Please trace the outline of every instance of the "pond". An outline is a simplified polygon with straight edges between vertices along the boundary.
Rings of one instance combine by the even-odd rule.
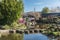
[[[24,40],[49,40],[48,37],[42,34],[24,34]]]

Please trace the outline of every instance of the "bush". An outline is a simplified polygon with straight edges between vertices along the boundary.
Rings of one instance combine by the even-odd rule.
[[[4,25],[3,28],[8,29],[11,27],[8,25]]]
[[[19,24],[16,22],[15,22],[11,24],[11,28],[14,29],[22,29],[26,28],[25,24],[19,23]]]
[[[15,22],[10,25],[4,25],[3,28],[8,29],[26,29],[26,28],[25,24],[23,24],[19,23],[19,24],[16,22]]]

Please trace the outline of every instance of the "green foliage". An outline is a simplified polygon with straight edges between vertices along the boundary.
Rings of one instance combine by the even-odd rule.
[[[42,11],[42,13],[48,13],[49,12],[49,8],[48,7],[44,7]]]
[[[3,28],[8,29],[10,29],[10,26],[8,25],[4,25]]]
[[[14,22],[10,25],[6,25],[2,26],[3,28],[8,29],[26,29],[26,26],[25,25],[20,23],[19,25],[17,22]]]
[[[53,32],[54,35],[60,35],[60,32]]]
[[[0,40],[23,40],[23,35],[17,34],[10,34],[8,35],[2,35],[0,38]]]
[[[11,28],[14,29],[26,29],[26,26],[25,25],[20,23],[21,24],[19,24],[15,22],[11,24]]]
[[[23,5],[23,4],[22,0],[17,0],[19,1],[15,0],[2,0],[2,2],[0,2],[0,13],[3,17],[4,18],[0,18],[0,24],[5,24],[3,25],[8,24],[10,24],[16,21],[18,21],[16,20],[20,18],[24,8]]]

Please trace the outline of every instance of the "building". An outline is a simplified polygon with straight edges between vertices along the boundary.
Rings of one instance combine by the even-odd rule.
[[[60,23],[60,13],[47,13],[43,14],[40,12],[27,12],[25,17],[28,18],[27,24],[28,26],[26,27],[31,28],[35,28],[36,25],[39,25],[42,26],[39,24],[43,23],[44,24],[55,23],[57,23],[55,22]],[[34,18],[34,21],[32,23],[31,19]],[[33,24],[35,25],[31,26],[31,24]],[[35,24],[33,23],[37,23]]]

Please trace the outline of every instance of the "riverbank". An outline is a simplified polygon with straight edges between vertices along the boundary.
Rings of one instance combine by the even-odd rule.
[[[23,40],[23,34],[19,34],[13,33],[14,34],[10,34],[4,35],[0,34],[1,36],[0,35],[0,40]]]

